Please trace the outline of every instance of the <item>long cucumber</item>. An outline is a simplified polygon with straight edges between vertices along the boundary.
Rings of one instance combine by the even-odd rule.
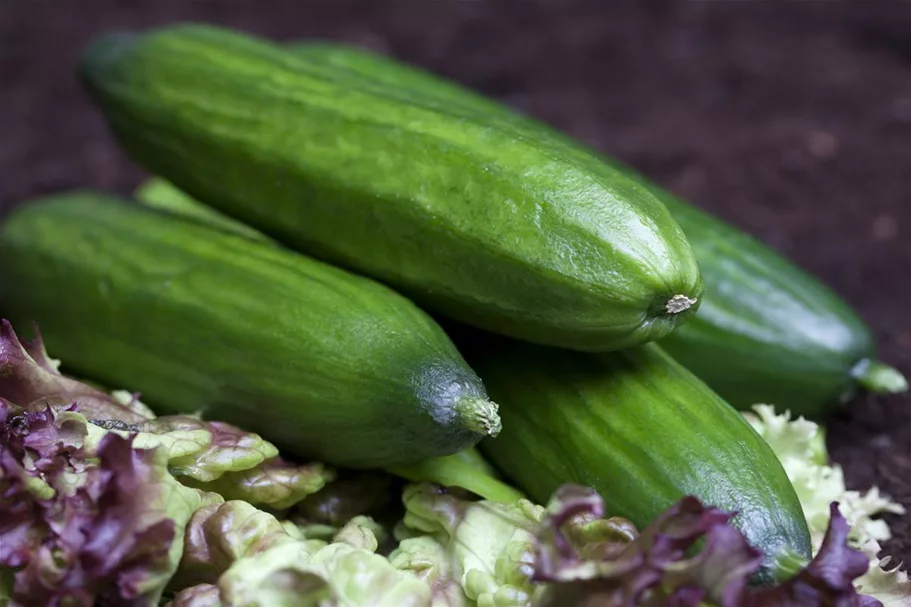
[[[760,402],[776,404],[779,408],[816,418],[855,395],[861,387],[874,392],[903,392],[909,386],[900,372],[875,359],[875,344],[870,330],[852,308],[828,287],[756,239],[680,199],[613,159],[601,157],[598,162],[606,162],[650,190],[663,202],[686,235],[697,257],[707,290],[697,315],[660,341],[664,348],[736,407],[745,408]],[[370,79],[468,111],[494,116],[532,139],[546,133],[555,138],[564,138],[568,149],[576,150],[578,145],[550,127],[464,87],[419,69],[362,49],[329,42],[301,42],[293,45],[294,52],[305,61],[335,70],[339,78],[346,77],[354,81]]]
[[[178,24],[143,34],[109,34],[94,41],[83,56],[81,77],[120,141],[134,159],[197,199],[295,249],[383,281],[430,310],[485,329],[532,341],[575,349],[603,351],[627,347],[663,337],[694,314],[703,291],[698,267],[683,233],[650,190],[545,133],[530,139],[504,122],[375,80],[352,78],[267,41],[212,27]]]
[[[372,281],[269,244],[265,244],[96,193],[64,194],[24,205],[0,226],[0,312],[21,327],[37,321],[50,351],[68,362],[80,375],[141,392],[145,401],[161,410],[197,412],[259,433],[289,453],[343,466],[376,468],[415,464],[429,458],[453,454],[498,431],[500,420],[477,375],[469,368],[438,324],[407,299]]]
[[[561,484],[571,482],[595,488],[604,498],[608,513],[625,517],[642,527],[684,496],[693,495],[708,504],[737,513],[734,521],[750,542],[768,557],[762,579],[769,581],[779,573],[779,559],[809,558],[810,542],[807,525],[798,497],[775,453],[742,416],[702,382],[654,344],[618,352],[598,354],[577,353],[479,335],[469,343],[456,341],[499,405],[504,429],[498,437],[482,441],[479,447],[488,458],[535,501],[546,501]]]

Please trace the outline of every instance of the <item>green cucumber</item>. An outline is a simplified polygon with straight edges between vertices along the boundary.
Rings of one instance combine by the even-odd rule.
[[[428,458],[451,455],[500,430],[497,414],[476,374],[469,368],[438,324],[407,299],[368,279],[288,251],[88,191],[56,196],[22,206],[0,226],[0,312],[21,327],[37,321],[50,351],[62,358],[81,375],[141,392],[144,401],[161,411],[196,412],[260,433],[288,453],[347,467],[372,468],[415,464]]]
[[[756,403],[772,403],[779,409],[819,420],[835,405],[844,404],[862,388],[875,392],[903,392],[908,384],[900,372],[875,360],[875,346],[872,332],[850,306],[821,282],[757,240],[739,230],[687,204],[665,191],[654,188],[688,235],[699,259],[705,279],[711,290],[693,321],[660,341],[665,350],[707,382],[717,392],[736,407],[745,409]]]
[[[771,403],[800,415],[821,418],[833,405],[846,402],[862,387],[874,392],[903,392],[909,384],[898,371],[875,360],[875,347],[871,331],[845,301],[816,279],[756,239],[679,199],[613,159],[601,158],[660,197],[686,235],[699,263],[707,291],[697,315],[661,341],[663,347],[733,405],[745,409],[756,403]],[[409,93],[495,117],[522,131],[525,137],[534,138],[546,133],[556,138],[563,136],[552,128],[459,85],[415,68],[364,50],[331,43],[302,42],[291,47],[297,55],[312,63],[329,67],[353,80],[371,78],[386,85],[407,89]],[[565,138],[568,149],[577,145]]]
[[[661,338],[694,314],[703,290],[698,265],[680,229],[650,190],[580,152],[569,153],[558,137],[527,138],[508,124],[376,81],[339,74],[334,68],[310,62],[277,45],[222,29],[180,24],[142,35],[110,34],[93,41],[82,60],[81,77],[122,144],[134,159],[197,199],[297,250],[383,281],[437,314],[522,339],[580,350],[614,350]]]
[[[494,464],[534,500],[544,503],[561,484],[570,482],[593,487],[604,497],[608,513],[628,518],[642,529],[684,495],[692,495],[713,506],[738,513],[734,521],[752,545],[769,558],[763,578],[772,580],[776,561],[784,555],[810,557],[810,537],[798,497],[775,453],[748,422],[705,384],[654,344],[619,352],[591,354],[554,349],[513,341],[480,336],[459,345],[471,365],[478,371],[492,397],[498,401],[504,429],[498,437],[480,442],[479,448]]]

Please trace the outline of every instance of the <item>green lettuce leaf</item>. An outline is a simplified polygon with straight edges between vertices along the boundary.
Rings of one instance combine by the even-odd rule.
[[[897,566],[890,568],[891,560],[889,556],[878,558],[882,548],[876,540],[870,540],[860,547],[870,561],[867,572],[854,581],[859,591],[874,597],[882,602],[885,607],[911,607],[911,581],[907,572]]]
[[[470,607],[470,601],[463,590],[459,580],[460,576],[455,563],[447,551],[447,546],[432,536],[417,536],[400,541],[398,546],[388,557],[391,564],[397,569],[411,573],[423,582],[431,591],[431,607]]]
[[[911,605],[911,584],[906,573],[898,566],[886,570],[891,560],[888,556],[879,560],[880,542],[890,539],[891,533],[886,522],[877,516],[887,513],[902,515],[907,510],[874,487],[862,492],[847,489],[841,467],[831,462],[826,448],[823,428],[801,417],[793,419],[788,411],[778,415],[771,405],[757,405],[744,416],[771,446],[781,461],[798,495],[811,532],[814,552],[820,550],[829,522],[829,503],[838,502],[845,518],[850,525],[849,541],[867,555],[869,562],[868,572],[856,580],[856,586],[866,594],[875,597],[889,607]]]
[[[545,515],[545,509],[522,498],[510,504],[462,499],[436,485],[415,484],[407,486],[402,497],[407,511],[398,536],[405,542],[409,536],[422,535],[431,537],[441,546],[449,564],[439,562],[440,550],[424,542],[427,559],[438,564],[427,572],[429,576],[440,581],[437,586],[449,589],[449,582],[440,577],[446,572],[458,581],[468,599],[480,605],[501,607],[527,605],[537,590],[531,579],[538,530]],[[393,561],[406,558],[400,554],[392,553]],[[408,550],[413,556],[416,548],[409,546]]]
[[[780,460],[797,493],[809,525],[814,551],[820,547],[829,523],[829,504],[838,501],[841,512],[851,527],[850,541],[857,546],[871,540],[886,541],[891,535],[885,522],[875,517],[884,513],[905,514],[905,509],[874,487],[863,493],[846,489],[842,467],[829,461],[823,429],[816,424],[803,418],[792,419],[789,411],[778,415],[771,405],[756,405],[753,412],[744,413],[747,420],[769,444]]]
[[[387,559],[373,552],[379,543],[372,530],[375,524],[368,517],[356,517],[336,533],[332,542],[302,538],[287,524],[245,502],[231,501],[198,510],[186,531],[187,546],[173,585],[194,587],[194,592],[178,593],[175,601],[205,600],[212,604],[261,606],[284,605],[334,605],[354,607],[408,605],[429,606],[430,589],[415,576],[395,568]],[[218,589],[217,598],[212,588]]]
[[[295,464],[278,457],[272,458],[246,469],[224,473],[218,478],[207,483],[196,484],[191,481],[183,481],[188,484],[221,494],[226,500],[242,500],[275,510],[283,510],[291,507],[308,497],[319,492],[335,478],[335,470],[320,463]]]

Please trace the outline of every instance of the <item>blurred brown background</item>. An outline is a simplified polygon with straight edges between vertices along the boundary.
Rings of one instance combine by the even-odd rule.
[[[120,152],[74,79],[74,64],[89,36],[114,27],[143,28],[180,20],[201,20],[232,26],[283,40],[306,37],[330,38],[366,46],[428,68],[529,112],[626,161],[664,185],[751,232],[824,279],[859,310],[878,335],[883,359],[911,375],[911,55],[911,5],[901,3],[829,2],[781,4],[766,2],[576,2],[569,0],[506,3],[463,0],[354,1],[179,0],[0,0],[0,213],[28,197],[81,185],[129,192],[144,175]],[[855,489],[875,484],[911,508],[911,396],[862,398],[831,420],[829,446]],[[911,562],[911,516],[891,519],[896,536],[886,551]]]

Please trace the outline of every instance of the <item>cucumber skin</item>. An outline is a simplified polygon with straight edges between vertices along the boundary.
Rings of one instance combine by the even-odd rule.
[[[853,371],[876,355],[874,341],[869,328],[846,303],[822,283],[752,237],[656,188],[656,194],[660,195],[690,238],[702,264],[703,274],[711,292],[692,321],[658,342],[664,349],[701,378],[730,403],[743,410],[757,403],[772,403],[781,411],[785,410],[814,419],[822,419],[835,405],[844,404],[860,391]]]
[[[606,165],[585,165],[545,136],[527,140],[499,122],[362,78],[337,77],[333,68],[309,63],[276,45],[212,27],[179,25],[131,38],[113,35],[97,39],[83,56],[82,79],[126,151],[137,161],[197,199],[300,251],[383,281],[430,310],[475,326],[523,339],[582,350],[618,349],[660,338],[693,315],[699,303],[678,314],[665,314],[665,303],[677,293],[699,299],[703,286],[696,261],[679,227],[650,192]]]
[[[661,346],[734,406],[745,410],[757,403],[772,403],[782,410],[817,419],[857,394],[860,386],[852,374],[875,355],[874,339],[868,327],[843,299],[814,277],[756,239],[689,204],[613,159],[602,159],[652,191],[660,199],[683,230],[696,255],[707,290],[697,314],[660,341]],[[533,136],[538,131],[561,136],[550,127],[452,82],[370,52],[332,43],[300,42],[291,47],[298,56],[357,78],[372,78],[475,111],[494,115]]]
[[[288,453],[341,466],[368,468],[412,464],[430,457],[449,455],[476,443],[482,434],[470,431],[453,405],[464,402],[487,402],[483,385],[436,323],[405,298],[372,281],[265,243],[261,244],[94,193],[80,191],[24,205],[0,226],[0,311],[20,327],[37,321],[50,351],[80,373],[113,386],[128,386],[159,411],[200,413],[259,433]]]
[[[741,416],[699,379],[654,344],[619,352],[600,354],[577,353],[514,342],[475,337],[475,343],[460,346],[499,405],[504,430],[495,438],[480,442],[479,448],[500,470],[539,503],[544,503],[561,484],[570,482],[593,487],[604,497],[607,513],[628,518],[642,529],[664,510],[686,495],[693,495],[708,504],[738,513],[734,522],[753,546],[761,550],[768,560],[763,579],[771,580],[774,557],[788,551],[810,558],[810,540],[807,524],[795,491],[774,452]]]

